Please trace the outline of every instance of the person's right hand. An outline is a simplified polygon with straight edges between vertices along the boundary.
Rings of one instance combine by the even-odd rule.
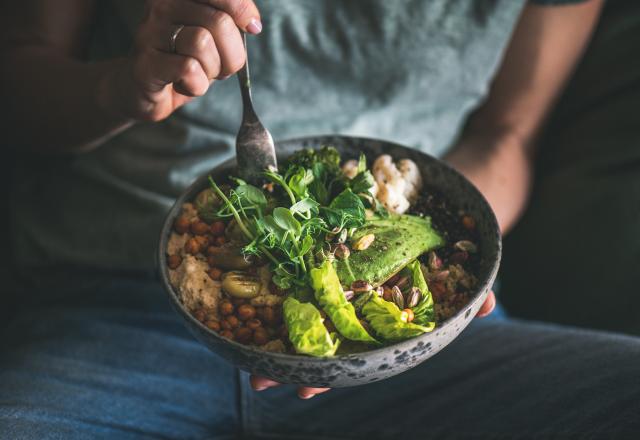
[[[132,56],[119,65],[110,77],[108,91],[111,110],[129,119],[148,121],[158,121],[167,117],[180,107],[194,98],[205,94],[215,79],[224,79],[238,71],[245,63],[245,53],[240,30],[257,35],[262,29],[259,11],[252,0],[147,0],[145,18],[137,31],[134,50]],[[177,32],[174,46],[171,38]]]

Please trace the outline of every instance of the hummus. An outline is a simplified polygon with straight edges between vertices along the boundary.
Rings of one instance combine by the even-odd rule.
[[[217,312],[219,303],[221,296],[221,282],[212,280],[207,273],[208,267],[207,263],[198,259],[191,255],[186,255],[181,265],[175,270],[170,270],[170,279],[172,284],[180,293],[183,302],[188,309],[192,311],[201,308]]]

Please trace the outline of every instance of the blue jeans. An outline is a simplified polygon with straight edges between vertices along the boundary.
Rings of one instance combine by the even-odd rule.
[[[441,353],[411,371],[388,380],[356,388],[335,390],[307,401],[300,401],[291,387],[285,386],[258,393],[251,391],[246,376],[196,342],[176,318],[158,284],[132,279],[121,279],[56,294],[44,291],[6,325],[0,340],[0,439],[182,439],[281,438],[285,439],[418,438],[568,438],[629,438],[640,431],[640,340],[631,337],[513,321],[477,321]]]

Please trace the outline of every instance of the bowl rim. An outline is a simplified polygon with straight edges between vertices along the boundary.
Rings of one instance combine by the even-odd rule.
[[[427,157],[463,180],[488,214],[488,219],[495,241],[496,255],[491,268],[478,286],[473,290],[473,296],[466,305],[431,331],[411,338],[361,352],[344,354],[335,356],[315,357],[302,354],[291,354],[266,351],[254,346],[246,345],[223,337],[203,324],[190,314],[179,298],[179,294],[170,283],[168,267],[166,263],[166,246],[172,229],[169,220],[173,217],[173,213],[186,203],[186,197],[200,187],[214,169],[229,167],[235,163],[235,156],[226,159],[207,172],[197,177],[175,200],[172,206],[166,214],[161,229],[156,258],[162,284],[174,306],[183,317],[223,344],[228,344],[241,350],[257,354],[264,357],[318,364],[371,356],[394,349],[403,351],[407,345],[432,338],[437,334],[447,329],[449,324],[456,320],[461,314],[469,313],[473,307],[481,298],[486,297],[497,275],[502,255],[502,237],[495,213],[484,196],[471,181],[450,165],[442,160],[423,151],[400,144],[386,139],[334,134],[322,134],[297,137],[276,141],[276,154],[279,146],[286,144],[299,144],[301,148],[311,148],[303,146],[303,142],[316,141],[322,139],[340,139],[363,143],[370,142],[383,143],[390,147],[412,150]]]

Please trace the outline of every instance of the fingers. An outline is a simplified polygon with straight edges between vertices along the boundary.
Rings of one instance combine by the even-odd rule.
[[[144,52],[136,61],[133,71],[134,79],[142,90],[150,94],[162,91],[167,84],[174,83],[179,89],[181,94],[192,97],[201,96],[206,92],[210,84],[209,80],[201,65],[196,59],[177,54],[169,54],[152,49]]]
[[[315,397],[316,395],[324,393],[330,390],[330,388],[318,388],[300,387],[298,390],[298,397],[306,400]]]
[[[263,377],[253,376],[253,374],[250,378],[250,384],[252,388],[256,391],[263,391],[269,388],[276,387],[281,385],[280,383]],[[309,399],[319,394],[325,393],[331,389],[329,388],[320,388],[302,387],[298,387],[298,396],[302,399]]]
[[[178,34],[175,41],[175,53],[184,56],[196,59],[200,64],[207,77],[211,80],[220,76],[221,68],[221,62],[216,43],[210,31],[205,28],[197,26],[185,26]],[[153,41],[152,46],[157,49],[166,53],[172,53],[171,42],[169,38],[158,38],[162,35],[170,35],[174,28],[170,26],[165,26],[162,31],[157,31],[150,37]]]
[[[250,383],[252,388],[256,391],[262,391],[267,389],[281,385],[281,384],[275,381],[262,377],[252,375],[250,378]]]
[[[238,27],[244,31],[253,34],[259,34],[262,30],[262,26],[259,11],[255,4],[252,0],[193,0],[199,3],[209,5],[219,10],[223,11],[231,17],[237,27]]]
[[[208,5],[197,3],[193,1],[177,1],[175,9],[171,11],[170,19],[168,23],[169,28],[176,25],[195,26],[208,31],[213,39],[220,65],[220,71],[215,77],[225,77],[231,75],[240,69],[245,64],[245,50],[240,31],[237,24],[231,16],[223,10],[214,8]],[[189,37],[199,39],[198,43],[202,43],[207,39],[202,30],[190,32],[198,34],[182,36],[185,27],[176,40],[176,49],[179,53],[186,54],[178,50],[178,43],[186,45],[190,44]],[[199,59],[207,56],[206,52],[192,50],[190,52]],[[158,33],[166,39],[166,35],[170,35],[170,29]]]
[[[485,317],[491,313],[494,309],[496,305],[496,300],[495,295],[492,290],[487,297],[487,298],[475,316],[480,318]]]

